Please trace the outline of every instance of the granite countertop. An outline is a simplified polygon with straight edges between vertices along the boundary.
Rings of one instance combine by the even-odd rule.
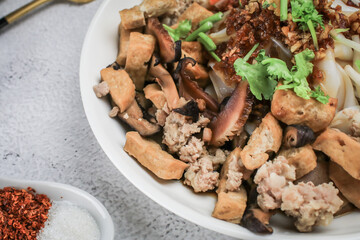
[[[81,6],[60,1],[49,4],[28,15],[0,33],[0,148],[1,160],[0,175],[19,179],[46,180],[69,184],[82,189],[93,195],[105,205],[113,219],[116,231],[116,239],[227,239],[227,237],[195,225],[175,215],[151,200],[133,186],[113,165],[99,146],[90,128],[83,109],[80,95],[78,74],[81,49],[86,32],[92,18],[101,3],[97,0],[89,4]],[[29,0],[0,0],[0,17],[31,1]]]

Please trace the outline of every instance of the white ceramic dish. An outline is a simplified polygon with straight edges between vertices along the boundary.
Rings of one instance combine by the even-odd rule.
[[[178,181],[162,181],[156,178],[122,150],[125,143],[125,128],[118,121],[109,117],[110,105],[106,99],[98,99],[91,88],[100,81],[100,70],[110,64],[116,59],[118,48],[118,41],[117,32],[120,19],[118,11],[125,8],[130,8],[141,1],[139,0],[129,1],[105,0],[94,17],[90,26],[83,45],[80,67],[80,87],[84,108],[91,127],[101,147],[118,170],[141,191],[157,203],[178,215],[192,222],[209,229],[234,237],[246,239],[302,239],[306,237],[310,239],[360,239],[360,213],[358,212],[341,218],[335,219],[329,227],[318,227],[314,232],[306,234],[297,233],[292,226],[292,222],[281,216],[275,216],[271,222],[275,227],[273,235],[257,235],[237,225],[225,222],[211,217],[212,212],[216,199],[208,194],[194,194],[189,188],[185,187]]]
[[[111,217],[104,206],[94,197],[88,193],[82,190],[69,185],[51,182],[39,181],[17,180],[8,178],[0,177],[0,188],[8,187],[9,186],[21,189],[26,189],[27,187],[31,187],[36,190],[36,193],[41,194],[46,194],[51,200],[58,201],[67,201],[72,203],[82,208],[87,210],[93,216],[99,227],[101,234],[101,240],[114,240],[114,227],[113,222]]]

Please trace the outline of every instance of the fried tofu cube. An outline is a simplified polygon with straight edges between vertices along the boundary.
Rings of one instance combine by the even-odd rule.
[[[144,12],[145,12],[148,17],[157,17],[162,15],[169,11],[171,9],[177,6],[177,1],[175,0],[145,0],[141,3],[140,8],[140,10]]]
[[[131,32],[130,35],[125,68],[125,69],[129,74],[132,79],[133,80],[137,90],[142,90],[144,85],[145,80],[148,68],[148,63],[149,63],[155,48],[156,39],[152,35],[144,34],[136,32]]]
[[[189,56],[194,59],[197,63],[201,64],[205,63],[205,61],[203,49],[201,43],[197,41],[193,41],[189,42],[185,41],[182,41],[181,50],[182,48],[182,50],[186,56]]]
[[[121,19],[123,27],[126,29],[133,29],[142,27],[146,25],[144,13],[141,11],[139,6],[134,6],[133,8],[129,9],[125,9],[119,12],[120,14]]]
[[[218,199],[213,212],[212,215],[213,217],[224,220],[230,222],[239,224],[241,220],[245,210],[246,209],[247,195],[245,188],[242,185],[239,192],[222,192],[218,193]]]
[[[130,33],[133,32],[141,32],[142,30],[142,28],[138,28],[130,30],[126,29],[120,23],[119,28],[119,37],[120,35],[119,42],[119,48],[118,55],[116,61],[120,66],[124,66],[126,62],[127,53],[129,44],[130,37]]]
[[[358,208],[360,209],[360,180],[354,178],[349,174],[339,165],[333,162],[330,162],[329,171],[330,179],[334,182],[336,186],[345,197],[348,200],[352,203]]]
[[[297,148],[283,149],[279,152],[279,156],[283,156],[287,159],[289,164],[294,166],[296,169],[296,179],[298,179],[315,169],[317,165],[317,159],[316,155],[311,146],[312,145],[305,145],[305,146]]]
[[[191,20],[192,22],[192,30],[196,29],[201,21],[213,15],[213,13],[200,5],[198,3],[194,3],[182,13],[178,19],[178,23],[185,20]]]
[[[307,100],[296,95],[295,91],[289,90],[276,90],[273,96],[273,99],[271,103],[271,111],[274,116],[279,120],[289,125],[298,124],[309,126],[315,133],[322,130],[329,126],[331,122],[335,115],[337,103],[337,99],[330,98],[328,104],[323,104],[312,98]]]
[[[125,70],[115,70],[111,67],[100,70],[102,71],[100,73],[103,81],[107,83],[111,97],[114,102],[119,108],[120,112],[124,112],[131,104],[135,98],[135,86],[128,74]]]
[[[179,179],[183,176],[184,170],[188,168],[187,164],[181,161],[176,159],[171,155],[165,151],[162,150],[160,145],[154,141],[145,139],[146,138],[141,137],[139,133],[134,131],[131,131],[126,133],[126,141],[124,149],[127,153],[137,159],[141,164],[152,172],[158,177],[162,179],[168,180],[173,179]]]
[[[360,143],[353,138],[349,136],[344,133],[334,129],[328,128],[322,133],[321,133],[313,144],[313,148],[316,150],[321,151],[331,158],[330,159],[338,164],[354,178],[360,181]]]
[[[248,170],[242,165],[240,157],[241,149],[236,147],[230,154],[223,165],[220,176],[219,186],[217,190],[218,197],[212,216],[219,219],[234,223],[240,223],[245,210],[246,209],[247,195],[246,191],[242,185],[241,187],[242,180],[246,180],[249,179],[253,171]]]
[[[160,86],[158,84],[154,83],[155,84],[150,84],[148,85],[144,88],[145,98],[149,99],[154,105],[157,109],[162,109],[164,106],[166,102],[166,98],[163,91],[162,91]]]
[[[262,119],[262,123],[255,129],[250,138],[247,144],[244,148],[241,153],[241,158],[244,164],[247,169],[252,170],[256,169],[263,165],[269,158],[269,152],[278,152],[281,145],[282,137],[282,129],[277,121],[271,113],[269,113]]]

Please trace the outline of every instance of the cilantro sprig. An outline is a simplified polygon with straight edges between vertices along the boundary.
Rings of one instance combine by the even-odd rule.
[[[314,59],[315,55],[311,50],[307,49],[302,52],[295,55],[295,64],[290,71],[285,62],[280,59],[267,57],[265,54],[265,50],[261,50],[255,60],[257,61],[253,64],[247,63],[249,53],[252,53],[256,50],[253,48],[244,58],[240,58],[235,61],[234,67],[237,74],[248,81],[251,91],[256,98],[260,100],[264,99],[269,100],[272,98],[273,94],[276,89],[291,89],[300,97],[307,99],[314,98],[318,101],[325,104],[327,103],[329,98],[319,87],[312,91],[307,81],[307,77],[312,73],[313,65],[311,62]],[[278,81],[282,80],[283,84],[277,87]]]
[[[322,15],[319,14],[314,5],[313,0],[291,0],[291,10],[293,21],[298,23],[299,28],[304,31],[305,31],[309,30],[311,34],[315,48],[317,49],[319,48],[316,33],[316,28],[319,24],[322,28],[325,28],[324,25],[322,18]]]

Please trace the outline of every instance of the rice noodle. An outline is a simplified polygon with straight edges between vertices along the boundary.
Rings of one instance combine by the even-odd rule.
[[[356,91],[356,96],[359,97],[360,97],[360,74],[353,69],[350,65],[346,65],[344,69],[347,75],[349,76],[353,83],[355,87]]]
[[[337,68],[337,64],[335,60],[334,53],[332,49],[328,49],[326,52],[326,56],[320,61],[318,62],[316,66],[325,74],[325,80],[322,85],[322,86],[324,90],[330,97],[339,99],[338,100],[338,104],[337,108],[338,110],[342,109],[344,104],[345,98],[345,86],[342,75],[341,74]]]
[[[360,69],[356,66],[355,62],[358,60],[360,60],[360,52],[355,50],[354,49],[353,63],[354,69],[358,72],[360,72]],[[353,35],[352,38],[353,41],[359,43],[360,43],[360,39],[359,35]]]
[[[354,53],[351,47],[345,45],[338,41],[335,41],[334,48],[334,52],[335,58],[341,59],[342,60],[349,61],[353,60],[354,54]],[[344,34],[338,34],[337,37],[341,39],[345,39],[346,38],[342,35]]]
[[[346,73],[344,69],[338,64],[335,65],[342,76],[343,80],[345,84],[345,99],[343,108],[346,108],[359,105],[358,102],[355,97],[354,90],[352,83],[349,77]]]
[[[231,95],[234,90],[234,87],[228,86],[224,81],[224,79],[221,72],[214,69],[214,63],[212,62],[208,64],[213,70],[212,69],[209,73],[209,76],[214,87],[216,94],[217,97],[216,98],[220,104],[223,100],[223,99]]]

